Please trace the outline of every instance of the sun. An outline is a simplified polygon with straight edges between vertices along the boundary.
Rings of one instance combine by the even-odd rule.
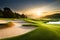
[[[41,8],[34,8],[36,9],[31,9],[31,13],[35,14],[37,16],[41,16],[43,11],[41,10],[39,9]]]

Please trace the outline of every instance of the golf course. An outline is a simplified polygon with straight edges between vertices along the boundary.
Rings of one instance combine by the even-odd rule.
[[[42,21],[38,21],[30,19],[22,19],[25,21],[29,23],[33,23],[31,24],[26,24],[22,25],[25,26],[29,27],[27,26],[32,27],[33,26],[37,28],[33,30],[22,35],[12,37],[3,39],[0,40],[60,40],[60,24],[47,24]]]

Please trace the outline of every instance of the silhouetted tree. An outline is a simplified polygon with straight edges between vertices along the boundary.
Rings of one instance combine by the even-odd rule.
[[[13,13],[11,9],[7,7],[5,7],[4,10],[3,14],[4,12],[4,18],[9,18],[7,17],[12,18],[13,17]]]
[[[14,17],[16,18],[20,18],[20,14],[16,13],[14,13]]]
[[[3,17],[3,12],[0,8],[0,17]]]
[[[27,16],[23,14],[21,16],[20,14],[21,18],[27,18]]]
[[[10,8],[6,7],[5,7],[3,11],[0,9],[0,18],[27,18],[27,16],[23,14],[21,15],[17,13],[14,13]]]

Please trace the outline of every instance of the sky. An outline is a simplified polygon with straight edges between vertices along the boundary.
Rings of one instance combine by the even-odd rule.
[[[11,8],[11,9],[16,11],[25,9],[37,7],[41,7],[44,6],[48,5],[52,4],[50,5],[54,7],[52,8],[58,8],[59,10],[60,5],[60,1],[58,0],[0,0],[0,9],[5,8],[3,7],[7,7]]]
[[[4,9],[2,8],[7,7],[11,9],[11,10],[20,14],[23,14],[28,15],[26,16],[33,18],[31,17],[36,18],[41,17],[47,15],[48,14],[49,15],[54,13],[52,12],[53,13],[45,13],[47,12],[54,10],[60,10],[60,0],[0,0],[0,9]],[[44,13],[42,12],[46,12]]]

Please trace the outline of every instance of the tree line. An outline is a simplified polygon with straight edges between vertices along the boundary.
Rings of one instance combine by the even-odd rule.
[[[17,13],[14,13],[10,8],[6,7],[5,8],[4,7],[2,11],[0,8],[0,18],[27,18],[27,16],[23,14],[22,15]]]

